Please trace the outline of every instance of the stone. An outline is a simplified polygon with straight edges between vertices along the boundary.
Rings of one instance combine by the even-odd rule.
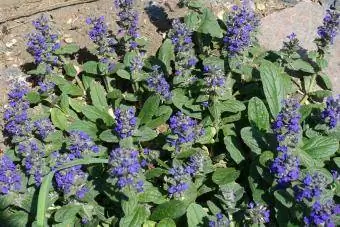
[[[316,47],[313,41],[317,35],[317,27],[321,25],[322,23],[325,12],[325,8],[313,2],[301,2],[291,8],[287,8],[278,12],[273,13],[267,16],[262,19],[258,37],[260,44],[268,50],[278,50],[283,46],[283,42],[290,33],[294,32],[296,33],[302,47],[308,50],[314,50]],[[330,50],[329,65],[325,72],[328,76],[329,75],[333,85],[333,89],[335,93],[340,94],[340,39],[339,34]]]

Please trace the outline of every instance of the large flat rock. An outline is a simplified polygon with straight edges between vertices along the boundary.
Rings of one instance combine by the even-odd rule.
[[[261,20],[260,33],[258,37],[261,45],[268,49],[277,50],[281,48],[284,40],[286,40],[286,36],[293,32],[295,32],[300,41],[300,45],[304,48],[310,50],[317,48],[313,42],[313,41],[317,34],[317,27],[321,25],[325,12],[325,8],[315,3],[309,2],[299,2],[296,6],[279,11],[265,17]],[[340,94],[340,33],[331,49],[329,59],[329,66],[324,72],[329,75],[332,81],[334,92]]]

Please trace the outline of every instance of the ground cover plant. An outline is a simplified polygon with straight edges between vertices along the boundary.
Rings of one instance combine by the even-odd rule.
[[[62,44],[45,14],[40,16],[33,23],[34,31],[27,35],[27,50],[35,59],[35,68],[26,72],[32,76],[26,81],[14,81],[8,94],[8,104],[4,112],[4,132],[7,138],[8,149],[0,153],[0,226],[190,226],[250,226],[254,225],[283,226],[339,226],[339,207],[340,184],[339,180],[340,96],[332,93],[329,78],[322,71],[327,65],[327,51],[331,46],[339,30],[339,13],[327,9],[322,25],[317,29],[316,50],[308,51],[302,49],[293,31],[289,34],[280,51],[266,51],[257,44],[255,34],[260,20],[245,4],[234,7],[220,20],[199,1],[181,1],[182,7],[188,7],[189,13],[183,18],[175,19],[156,55],[151,57],[146,51],[146,45],[152,45],[152,40],[140,35],[138,16],[133,0],[116,0],[112,3],[118,10],[117,18],[118,32],[113,34],[101,15],[87,18],[88,34],[94,45],[84,50],[73,44]]]

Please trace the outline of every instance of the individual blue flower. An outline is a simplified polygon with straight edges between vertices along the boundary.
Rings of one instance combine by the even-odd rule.
[[[327,186],[327,180],[325,176],[319,173],[312,174],[314,175],[307,174],[303,180],[301,185],[296,185],[294,188],[295,193],[295,197],[298,202],[301,202],[304,198],[308,199],[312,200],[311,199],[320,197],[320,196]]]
[[[194,47],[194,43],[192,41],[192,31],[188,28],[186,24],[182,23],[178,19],[174,19],[172,23],[172,28],[168,35],[172,42],[174,46],[175,54],[175,70],[176,70],[175,74],[179,76],[191,76],[191,72],[194,68],[198,60],[195,55]]]
[[[275,174],[278,183],[282,185],[286,185],[292,181],[298,180],[300,174],[300,170],[299,168],[300,162],[299,158],[287,152],[283,153],[280,153],[278,157],[276,157],[270,167],[270,169],[271,173]]]
[[[296,100],[292,99],[288,99],[283,101],[283,105],[282,109],[276,118],[276,119],[272,126],[273,131],[275,132],[278,143],[277,150],[281,152],[287,152],[291,148],[295,148],[299,142],[301,135],[301,128],[300,124],[301,114],[299,113],[299,109],[300,105]]]
[[[319,35],[319,39],[321,46],[321,47],[325,47],[330,44],[333,44],[335,38],[338,33],[339,27],[339,22],[340,14],[334,10],[328,10],[327,9],[326,14],[323,20],[323,25],[319,26],[317,30],[317,34]]]
[[[44,176],[44,168],[46,165],[44,157],[45,155],[44,150],[41,144],[36,139],[32,138],[33,139],[25,140],[23,141],[18,144],[17,149],[18,154],[22,157],[23,157],[23,164],[25,168],[26,172],[27,175],[33,177],[36,186],[39,186],[41,184],[43,176]]]
[[[34,126],[36,134],[41,138],[44,139],[51,133],[56,130],[54,126],[49,118],[43,118],[34,122]]]
[[[69,136],[70,144],[68,148],[73,155],[77,158],[82,158],[86,155],[92,152],[97,153],[99,152],[99,148],[93,141],[88,134],[82,131],[71,131]]]
[[[3,117],[5,125],[4,131],[7,135],[12,137],[15,136],[19,137],[26,136],[30,134],[32,129],[31,123],[29,118],[27,110],[29,109],[29,102],[25,98],[25,97],[29,90],[26,83],[17,81],[13,83],[12,88],[8,94],[8,106],[5,111]]]
[[[215,65],[211,66],[205,66],[204,69],[205,90],[208,94],[217,95],[222,95],[226,89],[225,87],[226,83],[226,78],[224,72],[224,70],[219,67]]]
[[[115,109],[114,114],[116,118],[116,126],[114,129],[118,136],[123,139],[124,138],[132,136],[136,128],[137,123],[137,119],[135,116],[135,107],[131,107],[127,108],[119,108]]]
[[[22,180],[20,175],[19,168],[15,165],[11,159],[11,158],[4,154],[1,154],[0,157],[0,196],[3,194],[7,194],[10,192],[15,191],[19,191],[21,188]]]
[[[86,185],[88,174],[84,172],[81,165],[78,165],[60,170],[55,173],[55,180],[57,189],[64,193],[64,197],[70,197],[74,196],[75,198],[80,199],[84,198],[86,194],[89,190]],[[61,154],[58,152],[54,152],[52,157],[56,160],[56,165],[51,169],[56,169],[64,164],[66,164],[72,161],[77,159],[73,154]]]
[[[235,6],[232,9],[232,10],[228,16],[226,23],[226,32],[225,36],[223,40],[225,48],[229,56],[233,56],[241,53],[252,44],[252,34],[259,25],[259,21],[254,13],[248,7],[244,6],[241,7]]]
[[[131,186],[138,192],[143,192],[143,186],[144,182],[140,177],[142,170],[141,164],[139,160],[139,154],[137,150],[131,149],[121,148],[117,148],[112,150],[110,154],[109,163],[110,167],[109,174],[116,180],[116,184],[120,189]]]
[[[48,23],[49,23],[48,17],[42,15],[36,20],[32,22],[35,28],[35,32],[28,34],[27,51],[34,57],[36,65],[42,63],[46,64],[46,70],[48,73],[52,70],[52,66],[57,65],[58,61],[59,61],[58,57],[53,53],[60,48],[60,44],[58,39],[58,35],[52,33],[52,30]]]
[[[176,137],[174,139],[171,135],[171,137],[168,137],[168,142],[173,146],[177,147],[183,144],[187,143],[191,143],[193,142],[205,133],[203,129],[199,126],[196,120],[189,117],[185,115],[181,112],[178,112],[170,118],[169,122],[169,126],[171,130],[172,135]]]
[[[332,96],[327,98],[326,103],[326,108],[322,111],[321,116],[322,118],[329,127],[331,129],[335,128],[337,125],[338,121],[340,121],[340,95],[336,95],[338,96],[332,97]]]
[[[335,227],[336,225],[334,221],[335,216],[340,214],[340,205],[336,204],[331,200],[329,200],[323,203],[317,201],[313,204],[311,212],[310,211],[309,216],[305,216],[304,219],[305,224],[309,226],[320,226]]]
[[[253,203],[255,202],[251,202],[248,204],[248,208],[246,211],[246,215],[245,217],[246,221],[251,223],[252,224],[260,224],[269,223],[270,221],[270,212],[269,210],[266,206],[262,205]]]
[[[147,80],[147,84],[149,88],[149,89],[154,91],[158,94],[162,96],[165,100],[169,100],[171,97],[170,85],[169,84],[166,80],[163,72],[161,71],[160,66],[156,65],[152,67],[153,71],[154,72],[150,73],[150,77]]]

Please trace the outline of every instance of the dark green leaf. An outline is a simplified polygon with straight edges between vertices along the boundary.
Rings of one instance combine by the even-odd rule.
[[[107,126],[112,126],[114,122],[113,118],[110,116],[108,112],[102,109],[100,109],[94,106],[87,105],[83,107],[82,112],[88,119],[94,122],[96,122],[97,119],[102,119]]]
[[[113,133],[111,129],[104,131],[99,135],[99,138],[103,141],[111,143],[118,143],[119,141],[118,137],[115,135]]]
[[[126,216],[120,220],[119,226],[123,227],[128,226],[141,226],[148,218],[150,214],[149,210],[147,210],[147,208],[143,206],[138,206],[136,210],[132,213],[130,215]]]
[[[229,99],[229,100],[224,101],[219,104],[222,113],[223,112],[230,112],[235,113],[240,112],[246,109],[246,106],[241,102],[237,100],[233,100]]]
[[[339,141],[333,138],[320,136],[317,136],[307,141],[302,148],[305,152],[309,154],[312,158],[325,158],[329,157],[335,153],[338,150],[339,146]]]
[[[165,218],[169,218],[176,219],[180,217],[185,214],[187,207],[186,203],[182,201],[176,200],[171,200],[168,202],[166,202],[157,206],[151,215],[151,219],[156,221],[161,220]]]
[[[250,123],[258,128],[258,129],[266,131],[270,128],[269,118],[269,114],[265,105],[262,101],[262,100],[256,97],[254,97],[250,99],[248,105],[248,118]]]
[[[166,219],[162,219],[157,225],[157,227],[176,227],[176,223],[170,218],[164,218]]]
[[[158,135],[156,131],[148,127],[142,127],[133,135],[135,136],[137,141],[142,142],[149,141],[157,137]]]
[[[227,151],[228,151],[232,159],[238,164],[242,161],[244,160],[244,158],[242,154],[239,149],[235,146],[236,141],[236,138],[232,136],[227,136],[225,137],[224,138],[224,143],[226,147]]]
[[[269,151],[266,151],[262,152],[262,153],[259,158],[259,161],[262,166],[263,167],[267,167],[268,165],[268,161],[270,162],[274,159],[274,155],[273,152]]]
[[[71,124],[67,129],[67,131],[78,130],[82,131],[88,134],[91,138],[95,139],[97,138],[97,134],[98,130],[96,124],[93,123],[88,121],[82,120],[77,120]]]
[[[99,109],[107,109],[108,107],[107,101],[106,98],[106,92],[103,86],[100,84],[94,81],[93,81],[90,86],[90,92],[91,98],[93,105],[97,107]]]
[[[86,73],[97,75],[99,73],[98,70],[98,63],[94,61],[89,61],[85,63],[84,62],[83,69]]]
[[[130,73],[125,70],[121,69],[120,69],[116,72],[118,76],[124,79],[130,80],[131,78]]]
[[[174,51],[174,47],[170,39],[166,39],[163,43],[158,52],[157,57],[157,58],[163,62],[165,66],[168,73],[169,74],[171,74],[172,70],[171,65],[171,61],[174,61],[175,59]]]
[[[314,73],[314,69],[311,64],[307,62],[302,59],[297,59],[290,63],[291,69],[295,70],[299,71],[297,70],[303,71],[309,73]]]
[[[261,154],[262,148],[263,150],[266,146],[264,139],[264,138],[261,134],[256,128],[246,127],[244,128],[242,128],[240,133],[243,141],[251,150],[252,151],[257,154]]]
[[[165,199],[164,197],[157,187],[154,187],[151,183],[147,182],[146,181],[143,187],[144,191],[138,195],[138,201],[144,203],[148,203],[161,204],[167,201]]]
[[[78,45],[74,44],[67,44],[65,45],[64,45],[60,48],[55,51],[55,54],[60,55],[70,55],[75,53],[79,51],[79,49],[80,49]]]
[[[281,104],[286,95],[286,93],[282,76],[279,71],[278,67],[272,63],[267,61],[266,61],[260,65],[260,74],[262,82],[264,93],[272,115],[275,119],[281,109]]]
[[[64,69],[66,74],[67,75],[71,77],[75,77],[77,75],[77,71],[72,63],[69,63],[64,65]]]
[[[70,97],[69,102],[70,106],[77,112],[80,113],[85,105],[86,105],[86,102],[84,100],[76,99],[71,99]]]
[[[170,117],[172,113],[172,108],[168,106],[160,106],[157,111],[156,114],[156,118],[152,120],[148,123],[147,122],[146,126],[151,128],[155,128],[165,123]]]
[[[157,111],[159,106],[160,101],[160,97],[157,95],[153,95],[155,96],[150,96],[145,102],[138,116],[141,125],[149,123],[152,119],[153,115],[158,112]]]
[[[217,168],[215,172],[213,173],[212,178],[213,182],[219,185],[223,185],[228,183],[233,182],[238,178],[240,174],[239,171],[233,168]]]
[[[39,93],[35,91],[30,91],[32,92],[29,92],[26,96],[27,99],[30,103],[35,104],[39,103],[41,99],[40,100],[40,95]]]
[[[203,14],[201,17],[201,24],[197,31],[204,34],[209,34],[213,37],[222,38],[223,34],[223,32],[218,23],[217,19],[211,11],[210,9],[206,8],[203,9]]]
[[[199,224],[203,224],[203,218],[207,216],[207,214],[206,212],[201,205],[195,203],[191,203],[193,204],[190,204],[187,210],[187,217],[188,227],[195,227],[201,225]]]
[[[52,108],[51,111],[51,119],[54,125],[58,128],[65,131],[69,124],[66,116],[60,109],[56,108]]]
[[[61,207],[59,210],[58,209],[54,216],[55,221],[59,222],[63,222],[65,220],[74,219],[76,218],[76,214],[82,209],[82,206],[80,205],[79,205],[72,204]]]
[[[54,172],[50,172],[47,176],[44,177],[42,183],[40,187],[38,199],[36,219],[38,227],[43,227],[47,225],[46,212],[48,201],[49,200],[48,196],[49,190],[52,184],[51,184],[54,174]]]

